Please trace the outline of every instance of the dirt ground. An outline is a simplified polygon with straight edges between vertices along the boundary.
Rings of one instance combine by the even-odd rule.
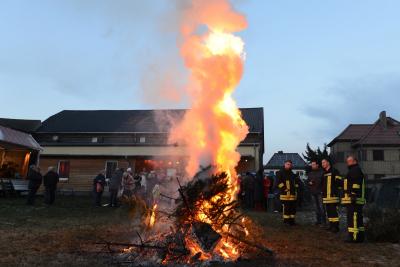
[[[0,266],[122,266],[108,252],[104,246],[95,245],[95,243],[104,240],[119,242],[129,242],[133,234],[130,230],[130,224],[126,209],[122,208],[115,209],[106,207],[96,208],[92,207],[90,198],[74,197],[59,197],[54,207],[47,207],[42,204],[42,198],[38,199],[36,206],[32,207],[26,206],[23,198],[0,198]],[[313,214],[309,209],[298,213],[299,226],[291,227],[282,225],[280,215],[276,213],[254,212],[247,213],[264,229],[263,235],[269,247],[275,251],[275,260],[267,264],[258,262],[243,262],[239,264],[230,264],[230,266],[367,266],[400,266],[400,244],[378,243],[350,244],[344,243],[345,233],[335,234],[327,233],[322,227],[317,227],[312,224]]]

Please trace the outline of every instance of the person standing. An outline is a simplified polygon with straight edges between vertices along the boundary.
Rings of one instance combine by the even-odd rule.
[[[28,181],[29,179],[28,188],[27,205],[34,205],[36,194],[42,182],[42,176],[40,172],[40,168],[34,165],[31,165],[28,172],[27,179]]]
[[[325,208],[322,202],[322,182],[324,173],[322,169],[320,168],[319,164],[316,160],[312,160],[314,161],[311,161],[311,170],[308,174],[307,184],[308,184],[310,192],[311,193],[314,204],[316,217],[316,225],[325,224],[326,224],[326,215]]]
[[[353,156],[348,156],[346,162],[347,162],[348,170],[347,176],[345,177],[343,181],[344,197],[342,198],[342,202],[347,208],[347,215],[348,237],[347,242],[360,243],[364,241],[364,233],[365,231],[363,223],[363,207],[366,203],[365,196],[365,177],[361,169],[358,164],[358,160]]]
[[[265,211],[268,211],[268,202],[269,194],[271,186],[271,182],[270,178],[266,175],[265,174],[263,181],[263,189],[264,203],[264,207]]]
[[[132,170],[133,169],[129,168],[123,174],[122,178],[123,196],[128,197],[126,198],[131,198],[132,196],[133,191],[135,187],[135,182],[132,175]]]
[[[244,177],[243,182],[244,196],[245,204],[246,208],[252,210],[254,207],[254,195],[255,179],[253,175],[249,172],[248,171]]]
[[[280,193],[280,199],[282,203],[283,211],[283,219],[284,223],[291,225],[296,225],[295,220],[297,200],[297,195],[299,184],[298,185],[299,179],[296,174],[292,170],[293,164],[291,160],[286,160],[283,169],[277,172],[278,186]]]
[[[118,205],[118,193],[121,187],[123,173],[123,169],[121,169],[117,168],[113,174],[110,180],[109,185],[110,196],[109,207],[117,207]]]
[[[342,178],[339,173],[335,168],[332,168],[330,161],[327,159],[322,159],[322,166],[324,170],[324,174],[322,182],[322,194],[323,202],[325,205],[327,215],[329,223],[328,231],[335,233],[339,233],[339,217],[338,213],[339,195],[339,189],[342,182]]]
[[[98,175],[94,178],[93,183],[94,204],[96,207],[100,207],[101,205],[101,200],[103,192],[104,192],[104,188],[106,184],[105,173],[103,169],[102,171],[100,171]]]
[[[45,196],[44,203],[48,205],[52,205],[53,204],[55,200],[55,196],[58,182],[59,182],[59,176],[54,167],[50,166],[48,169],[48,172],[44,175],[43,179],[43,183],[45,187]]]

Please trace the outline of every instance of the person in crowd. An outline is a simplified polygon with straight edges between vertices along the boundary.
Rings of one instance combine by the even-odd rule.
[[[353,156],[348,156],[346,161],[348,168],[348,172],[346,176],[343,181],[344,195],[342,199],[342,203],[347,207],[347,215],[348,237],[347,242],[360,243],[364,241],[364,233],[365,231],[363,223],[363,207],[366,203],[365,194],[365,177],[361,169],[358,164],[358,160]]]
[[[98,175],[94,178],[93,183],[94,204],[96,207],[100,207],[101,205],[101,201],[102,195],[104,191],[104,188],[106,184],[105,171],[103,170],[101,171],[100,171]]]
[[[133,177],[134,182],[134,186],[133,193],[137,198],[142,198],[140,199],[145,200],[145,196],[146,192],[145,190],[146,190],[144,186],[142,186],[142,178],[143,176],[139,174],[138,174]]]
[[[326,215],[325,208],[322,202],[322,182],[324,173],[322,169],[321,169],[317,160],[312,160],[311,163],[311,169],[309,173],[308,174],[307,184],[311,193],[315,211],[316,216],[316,220],[315,224],[317,225],[326,224]]]
[[[264,192],[263,188],[264,176],[263,171],[264,171],[261,167],[257,172],[254,178],[254,205],[256,210],[261,211],[264,209]]]
[[[135,185],[135,181],[134,181],[131,168],[128,168],[123,174],[122,178],[123,196],[128,197],[126,198],[131,198]]]
[[[253,209],[254,207],[254,194],[255,180],[253,175],[249,172],[247,172],[242,181],[243,186],[243,190],[245,203],[245,207],[248,209]]]
[[[117,168],[113,174],[110,180],[109,185],[110,196],[109,207],[118,207],[119,203],[118,202],[118,193],[122,185],[122,179],[124,171],[125,170],[121,169]]]
[[[158,182],[158,180],[157,175],[155,171],[151,171],[148,175],[147,177],[146,186],[145,191],[146,189],[147,203],[148,204],[154,203],[153,202],[153,190],[155,186]]]
[[[141,182],[142,192],[143,194],[147,194],[147,192],[151,192],[152,191],[147,191],[147,184],[149,177],[149,172],[147,172],[146,168],[143,168],[141,173],[139,174],[141,177],[140,182],[141,180],[140,184]]]
[[[40,168],[34,165],[31,165],[28,172],[27,179],[29,181],[28,186],[28,188],[27,205],[34,205],[36,194],[39,188],[42,183],[43,178],[40,172]]]
[[[339,217],[338,213],[339,195],[339,190],[342,182],[342,178],[337,170],[331,166],[329,159],[322,159],[322,165],[324,172],[322,183],[322,199],[326,209],[326,213],[328,218],[329,224],[328,231],[335,233],[339,233]]]
[[[271,186],[271,182],[270,178],[266,175],[265,174],[263,181],[263,189],[264,203],[264,207],[265,211],[268,211],[268,200]]]
[[[299,184],[299,180],[298,176],[292,170],[293,164],[291,160],[286,160],[283,169],[277,172],[278,186],[280,190],[280,199],[282,203],[283,213],[283,219],[284,223],[291,225],[296,225],[295,220],[297,201],[297,197]]]
[[[48,169],[48,172],[44,175],[43,179],[43,183],[45,187],[45,194],[44,203],[48,205],[52,205],[54,203],[55,199],[56,192],[58,181],[59,183],[59,176],[54,167],[52,166],[51,165]]]

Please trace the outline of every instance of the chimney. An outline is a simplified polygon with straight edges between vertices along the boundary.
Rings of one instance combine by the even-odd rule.
[[[387,120],[386,111],[382,111],[379,116],[379,118],[381,125],[384,129],[387,129]]]
[[[283,151],[278,151],[278,154],[283,154]]]

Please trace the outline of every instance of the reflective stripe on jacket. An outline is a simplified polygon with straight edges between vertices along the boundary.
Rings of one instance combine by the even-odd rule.
[[[322,183],[322,192],[323,202],[324,204],[328,204],[339,203],[339,190],[342,182],[342,178],[337,170],[333,168],[332,167],[329,171],[325,171]]]

